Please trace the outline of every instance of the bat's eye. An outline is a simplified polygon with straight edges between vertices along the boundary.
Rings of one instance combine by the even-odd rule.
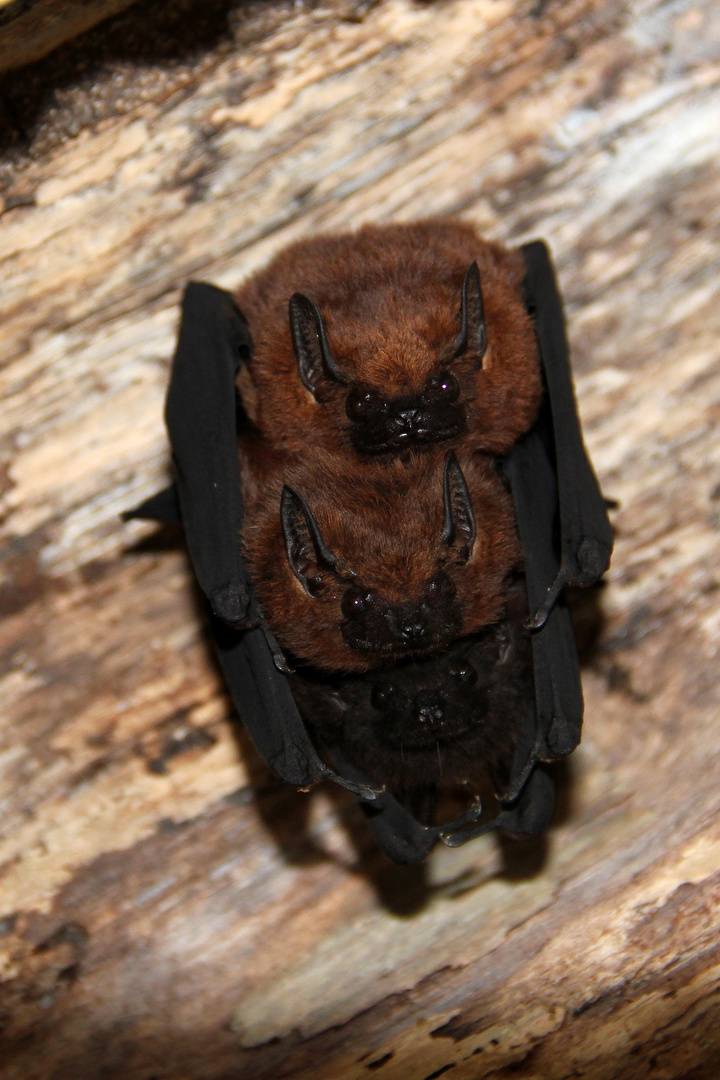
[[[387,403],[381,394],[371,389],[354,388],[348,395],[346,401],[346,414],[349,419],[356,422],[361,421],[371,415],[387,411]]]
[[[341,604],[341,612],[348,618],[355,616],[365,611],[371,604],[374,598],[374,593],[363,591],[356,589],[348,589],[344,595]]]
[[[452,579],[446,574],[443,574],[432,580],[431,580],[427,588],[428,597],[433,600],[437,599],[452,600],[456,594],[456,586]]]
[[[455,668],[451,669],[451,676],[464,685],[468,686],[474,684],[477,680],[477,672],[471,664],[464,663]]]
[[[384,709],[389,703],[395,693],[395,689],[392,685],[382,686],[377,684],[373,686],[370,697],[371,705],[376,709],[380,711]]]
[[[458,399],[460,392],[460,388],[456,379],[452,373],[448,371],[443,371],[434,377],[428,384],[428,390],[432,396],[447,402],[453,402]]]

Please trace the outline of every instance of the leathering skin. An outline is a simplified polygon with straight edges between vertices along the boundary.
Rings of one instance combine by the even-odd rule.
[[[251,433],[241,438],[240,459],[246,519],[242,534],[243,551],[262,610],[279,643],[296,657],[326,671],[367,671],[415,655],[442,650],[455,639],[495,621],[503,610],[508,576],[523,562],[511,500],[488,455],[459,455],[474,515],[476,533],[469,559],[457,527],[452,541],[442,538],[446,527],[443,485],[443,460],[434,455],[417,456],[409,469],[398,458],[378,467],[355,467],[320,450],[299,459],[270,449]],[[348,593],[370,591],[380,607],[412,613],[416,609],[427,630],[417,646],[394,643],[379,631],[364,648],[352,647],[347,638]],[[301,557],[316,594],[311,596],[288,562],[280,512],[284,484],[306,499],[327,549],[337,561],[335,568],[325,566],[308,540],[308,555]],[[306,529],[300,516],[298,529]],[[433,596],[433,582],[440,585]]]
[[[353,412],[352,395],[381,395],[391,410],[398,401],[405,417],[422,411],[424,401],[445,391],[436,388],[450,374],[450,396],[463,421],[443,434],[443,410],[431,405],[426,425],[433,429],[407,441],[411,450],[442,444],[442,450],[462,447],[504,455],[531,424],[537,412],[541,389],[535,334],[520,292],[525,267],[519,253],[481,239],[469,224],[437,218],[416,224],[365,226],[353,234],[325,236],[297,242],[282,251],[238,290],[235,297],[247,321],[253,345],[251,358],[238,373],[238,386],[248,416],[271,445],[295,455],[321,449],[355,462],[359,457],[357,427],[348,416]],[[295,294],[317,306],[329,350],[343,381],[325,373],[313,394],[301,380],[287,306]],[[474,260],[480,271],[487,343],[480,356],[472,342],[457,354],[463,281]]]

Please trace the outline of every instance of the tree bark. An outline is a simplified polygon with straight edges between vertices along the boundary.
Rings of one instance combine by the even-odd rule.
[[[471,0],[384,0],[373,6],[332,1],[324,5],[213,5],[199,44],[169,20],[169,5],[138,5],[4,84],[0,324],[0,602],[1,606],[0,1062],[3,1080],[121,1077],[127,1080],[418,1078],[715,1078],[720,1050],[720,866],[718,711],[720,459],[718,22],[717,6],[707,3]],[[605,586],[576,599],[587,711],[583,746],[558,770],[561,804],[547,837],[531,842],[484,838],[457,850],[438,849],[420,870],[392,867],[377,853],[352,798],[328,786],[298,794],[275,781],[254,754],[223,690],[180,536],[117,517],[167,481],[168,455],[161,413],[182,287],[192,277],[231,288],[292,239],[371,221],[411,220],[431,214],[459,214],[511,245],[542,235],[554,252],[564,293],[585,437],[606,495],[617,500],[615,556]]]

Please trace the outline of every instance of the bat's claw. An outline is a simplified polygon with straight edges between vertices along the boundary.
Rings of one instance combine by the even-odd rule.
[[[369,783],[364,783],[360,781],[353,781],[332,770],[327,766],[323,764],[322,771],[323,778],[331,781],[348,790],[357,797],[368,802],[373,802],[385,792],[385,786],[376,787]]]
[[[552,584],[549,588],[542,603],[531,618],[527,619],[524,625],[527,630],[538,630],[543,627],[553,608],[563,588],[569,579],[566,567],[562,565]]]
[[[482,804],[480,799],[476,798],[468,810],[441,828],[438,832],[439,839],[448,846],[453,847],[462,845],[465,841],[465,835],[463,831],[466,826],[475,822],[482,814]]]

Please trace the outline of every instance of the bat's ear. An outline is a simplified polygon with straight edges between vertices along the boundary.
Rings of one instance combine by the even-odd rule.
[[[466,352],[474,355],[479,366],[487,348],[487,334],[484,315],[484,308],[479,267],[475,260],[466,273],[463,282],[460,313],[461,326],[455,345],[455,355],[458,356]]]
[[[333,571],[336,565],[336,560],[325,544],[316,521],[309,506],[300,494],[285,484],[281,498],[281,522],[289,565],[307,593],[312,597],[316,597],[320,592],[329,571]]]
[[[449,452],[445,461],[443,488],[444,492],[444,525],[442,539],[456,556],[457,563],[464,564],[470,559],[476,536],[476,523],[469,491],[459,463],[454,452]]]
[[[331,354],[320,313],[314,302],[300,293],[295,293],[291,298],[289,304],[289,314],[291,335],[298,364],[300,377],[305,387],[317,401],[323,384],[326,379],[342,384],[348,382]]]

